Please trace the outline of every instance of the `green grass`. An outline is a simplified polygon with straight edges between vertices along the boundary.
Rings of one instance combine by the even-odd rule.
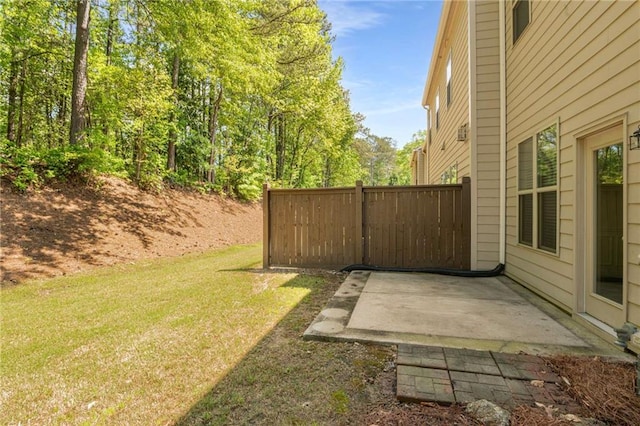
[[[176,422],[208,394],[225,375],[229,374],[268,333],[315,288],[323,285],[323,277],[260,271],[261,246],[235,246],[209,253],[103,269],[86,274],[26,283],[1,290],[1,357],[2,378],[0,423],[5,424],[61,424],[163,424]],[[263,379],[259,367],[241,377],[250,386]],[[247,398],[243,392],[236,392],[235,403],[240,404]]]

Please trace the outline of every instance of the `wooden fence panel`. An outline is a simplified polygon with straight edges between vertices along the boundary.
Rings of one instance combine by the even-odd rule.
[[[264,245],[263,262],[265,266],[315,267],[336,269],[353,264],[364,264],[373,266],[410,268],[435,267],[462,269],[470,269],[470,179],[465,177],[460,185],[393,187],[363,187],[359,181],[354,188],[311,189],[303,190],[271,190],[265,184],[263,201],[264,215]]]
[[[465,217],[471,213],[462,211],[462,199],[463,185],[448,185],[444,186],[427,186],[368,188],[364,189],[363,233],[365,246],[363,264],[375,266],[412,268],[429,267],[437,267],[461,269],[469,269],[470,265],[469,241],[470,235],[470,221]]]
[[[355,195],[352,189],[271,190],[266,187],[263,204],[265,208],[264,216],[266,235],[265,241],[264,264],[271,266],[312,267],[328,267],[337,268],[354,263],[356,251],[355,246]]]

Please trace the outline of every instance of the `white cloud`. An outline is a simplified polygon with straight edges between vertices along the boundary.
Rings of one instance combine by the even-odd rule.
[[[368,79],[342,79],[342,86],[349,90],[355,90],[365,88],[369,88],[374,86],[374,82]]]
[[[355,6],[353,1],[349,2],[345,0],[325,0],[318,3],[325,12],[332,25],[332,33],[337,36],[344,36],[358,30],[362,30],[374,27],[380,24],[384,20],[384,15],[372,9],[359,6]]]

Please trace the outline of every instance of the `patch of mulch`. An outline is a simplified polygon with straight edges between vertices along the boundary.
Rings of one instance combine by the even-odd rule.
[[[260,203],[244,203],[213,194],[203,194],[195,191],[167,188],[160,192],[144,191],[124,180],[112,177],[102,177],[88,185],[75,183],[53,183],[25,194],[14,192],[6,181],[0,185],[0,209],[1,225],[0,234],[2,285],[13,284],[29,279],[45,278],[88,270],[97,267],[154,258],[179,256],[186,253],[199,252],[231,245],[260,242],[262,238],[262,209]]]
[[[557,374],[563,378],[565,390],[574,398],[589,412],[590,416],[609,424],[625,426],[635,426],[640,425],[640,396],[636,395],[635,388],[636,375],[635,366],[630,363],[607,361],[597,357],[590,358],[566,356],[547,357],[550,365]]]
[[[367,414],[362,424],[373,426],[398,426],[421,425],[429,426],[442,425],[450,425],[471,426],[480,425],[482,424],[465,414],[464,406],[457,404],[449,406],[443,406],[433,403],[411,404],[400,404],[376,409]]]
[[[531,406],[522,405],[511,411],[510,426],[558,426],[582,424],[633,426],[640,425],[640,397],[635,394],[636,373],[634,364],[627,362],[605,360],[598,357],[555,356],[544,358],[551,369],[563,379],[562,390],[568,399],[573,400],[583,408],[573,413],[561,413],[557,407],[538,404]],[[387,400],[373,406],[359,424],[381,426],[420,425],[479,425],[478,421],[466,414],[464,405],[458,404],[443,406],[433,403],[413,404]],[[388,393],[396,394],[394,389]]]
[[[562,426],[574,424],[575,423],[565,418],[556,417],[552,411],[552,407],[542,407],[520,406],[511,412],[510,424],[513,426]]]

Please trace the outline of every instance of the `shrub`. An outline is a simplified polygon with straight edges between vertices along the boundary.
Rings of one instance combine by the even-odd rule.
[[[51,149],[38,149],[30,146],[16,147],[4,144],[0,158],[0,175],[6,179],[18,190],[23,192],[48,180],[59,180],[63,181],[74,180],[86,181],[98,174],[106,173],[121,176],[124,170],[123,161],[102,150],[78,146],[68,146]]]

